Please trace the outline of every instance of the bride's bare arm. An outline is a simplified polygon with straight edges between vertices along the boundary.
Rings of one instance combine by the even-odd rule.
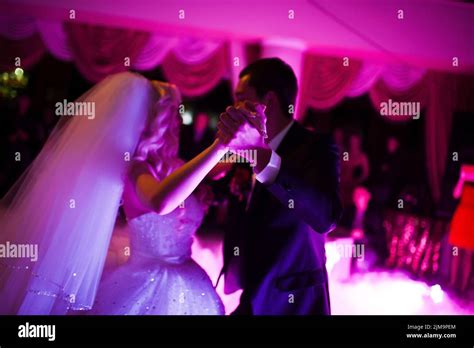
[[[225,152],[225,145],[222,144],[219,139],[216,139],[213,144],[191,160],[183,165],[161,181],[158,181],[150,172],[146,172],[136,177],[135,187],[137,196],[142,204],[161,215],[167,214],[171,212],[190,195],[204,178],[218,162]]]

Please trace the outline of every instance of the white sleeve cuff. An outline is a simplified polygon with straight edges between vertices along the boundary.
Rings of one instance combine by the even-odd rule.
[[[271,157],[266,167],[256,175],[256,178],[260,183],[265,184],[271,184],[275,181],[278,174],[280,170],[281,164],[281,157],[274,151],[272,151]]]

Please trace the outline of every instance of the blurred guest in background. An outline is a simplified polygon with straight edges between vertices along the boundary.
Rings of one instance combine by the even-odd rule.
[[[462,198],[452,219],[449,237],[449,243],[453,246],[452,253],[449,286],[457,292],[461,294],[467,290],[470,282],[472,272],[474,248],[474,165],[462,164],[459,178],[452,195],[457,199]]]
[[[347,151],[342,151],[341,172],[341,196],[344,208],[344,211],[341,223],[344,227],[351,229],[354,218],[355,208],[353,201],[353,195],[355,188],[365,183],[369,175],[369,163],[367,155],[362,149],[362,140],[360,135],[355,133],[350,136],[349,141],[349,147]],[[344,137],[336,133],[335,138],[339,138],[339,142]]]
[[[401,160],[400,153],[400,144],[398,140],[394,135],[387,138],[385,152],[381,161],[374,167],[369,180],[368,186],[371,193],[371,200],[368,206],[364,227],[369,246],[373,250],[377,253],[377,265],[383,265],[384,262],[388,255],[388,251],[386,237],[386,233],[383,224],[385,210],[394,206],[393,204],[395,197],[400,191],[403,181],[400,177]]]

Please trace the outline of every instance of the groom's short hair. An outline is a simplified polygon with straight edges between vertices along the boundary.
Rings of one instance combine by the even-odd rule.
[[[269,91],[273,91],[277,96],[283,113],[291,117],[293,116],[289,113],[289,105],[295,105],[295,103],[297,92],[297,79],[291,67],[281,59],[277,58],[264,58],[256,61],[247,66],[239,73],[239,79],[246,75],[250,75],[248,84],[254,88],[258,97],[263,98]]]

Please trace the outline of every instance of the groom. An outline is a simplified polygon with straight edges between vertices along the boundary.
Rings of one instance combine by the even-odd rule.
[[[308,131],[292,119],[290,111],[294,107],[297,91],[297,81],[291,67],[277,57],[256,61],[242,70],[236,92],[236,106],[245,102],[245,107],[228,107],[220,117],[218,137],[232,150],[249,149],[256,151],[256,162],[253,167],[255,178],[251,195],[245,213],[231,229],[226,232],[224,243],[224,266],[222,272],[225,276],[225,292],[230,293],[243,288],[240,304],[233,314],[256,315],[330,315],[330,308],[324,244],[325,234],[333,230],[341,212],[339,196],[339,168],[337,148],[329,137]],[[248,125],[258,125],[258,107],[251,111],[253,103],[266,105],[265,111],[260,113],[266,120],[267,138]],[[256,110],[257,118],[249,112]]]

